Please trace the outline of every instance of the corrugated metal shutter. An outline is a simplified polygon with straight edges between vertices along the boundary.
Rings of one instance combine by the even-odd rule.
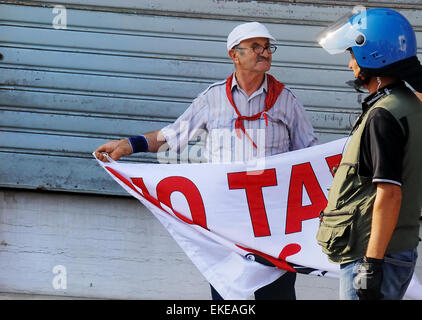
[[[110,180],[92,159],[91,152],[102,142],[158,129],[173,121],[186,109],[192,99],[211,83],[225,78],[234,70],[225,50],[226,37],[233,27],[243,21],[259,20],[265,23],[276,38],[280,48],[274,56],[271,73],[291,87],[305,104],[321,142],[331,140],[345,135],[358,112],[357,95],[343,83],[351,78],[346,55],[330,56],[317,46],[313,39],[322,27],[351,8],[327,6],[328,2],[316,6],[313,1],[305,1],[301,4],[264,2],[194,0],[172,1],[119,1],[117,9],[115,1],[43,1],[45,2],[0,1],[0,52],[2,56],[0,70],[0,185],[6,187],[39,188],[53,190],[117,194],[122,194],[120,187]],[[419,43],[422,43],[420,5],[408,0],[406,6],[399,7],[417,28]],[[62,4],[66,6],[67,29],[55,29],[52,23],[58,13],[53,11],[54,4]],[[156,155],[129,156],[128,160],[155,161]]]

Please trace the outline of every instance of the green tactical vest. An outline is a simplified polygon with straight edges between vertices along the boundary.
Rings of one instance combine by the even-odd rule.
[[[372,183],[372,177],[365,177],[358,174],[361,138],[370,111],[376,108],[383,108],[389,111],[401,125],[399,119],[406,117],[409,129],[409,134],[403,161],[402,183],[402,202],[397,224],[385,254],[409,250],[417,247],[419,240],[419,218],[421,214],[422,196],[422,104],[416,96],[407,88],[394,88],[391,94],[381,97],[364,115],[361,122],[354,132],[337,170],[329,193],[327,206],[321,214],[320,225],[317,234],[317,241],[322,247],[323,252],[327,254],[330,261],[336,263],[345,263],[354,261],[361,258],[365,255],[371,229],[372,209],[376,193],[376,184]]]

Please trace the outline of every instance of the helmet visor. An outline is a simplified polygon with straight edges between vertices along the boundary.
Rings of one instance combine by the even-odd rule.
[[[353,13],[349,13],[338,20],[329,26],[319,33],[317,37],[317,41],[328,53],[333,54],[343,53],[349,48],[356,46],[362,46],[366,40],[365,35],[358,30],[361,26],[358,24],[352,24],[351,18],[357,14]]]

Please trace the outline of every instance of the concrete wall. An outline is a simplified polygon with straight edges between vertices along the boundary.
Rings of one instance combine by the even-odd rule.
[[[104,298],[145,299],[207,299],[208,291],[207,283],[158,221],[136,200],[131,198],[76,195],[30,191],[2,190],[0,194],[0,292],[29,293]],[[67,289],[54,289],[53,280],[58,274],[53,274],[53,267],[63,265],[67,274]]]

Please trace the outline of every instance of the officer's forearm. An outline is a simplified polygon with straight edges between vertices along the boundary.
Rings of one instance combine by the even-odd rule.
[[[367,248],[366,255],[368,257],[382,259],[384,255],[396,225],[400,209],[402,196],[401,189],[399,186],[387,183],[377,183],[377,191],[373,211],[372,218],[371,233]]]

